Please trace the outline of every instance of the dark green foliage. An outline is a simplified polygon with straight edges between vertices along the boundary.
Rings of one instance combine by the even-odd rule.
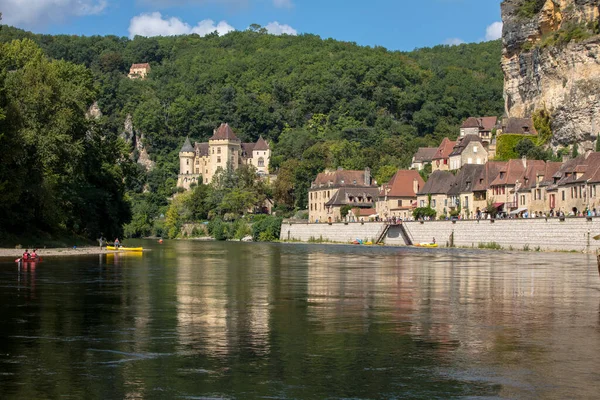
[[[281,230],[282,218],[271,216],[264,215],[262,216],[257,216],[254,220],[252,227],[252,236],[254,241],[272,241],[279,240],[280,232]]]
[[[528,159],[537,160],[552,161],[556,159],[551,149],[536,145],[533,141],[534,137],[530,135],[518,135],[501,135],[498,139],[498,148],[496,158],[496,160],[506,160],[525,157]]]
[[[571,157],[574,158],[578,157],[579,153],[578,152],[578,145],[576,144],[574,144],[572,148],[572,152]]]
[[[506,160],[519,158],[519,154],[516,150],[517,145],[523,140],[528,139],[526,140],[531,141],[529,135],[507,134],[502,134],[497,139],[497,151],[495,159],[500,160],[506,161]]]

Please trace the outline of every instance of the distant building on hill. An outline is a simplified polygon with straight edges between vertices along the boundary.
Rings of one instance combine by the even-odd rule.
[[[376,184],[371,177],[370,169],[368,167],[363,171],[339,169],[335,171],[326,171],[318,174],[308,191],[309,209],[309,222],[338,222],[342,220],[341,209],[345,206],[362,209],[370,209],[374,207],[379,190]]]
[[[468,117],[462,124],[460,128],[460,138],[465,137],[469,135],[477,135],[481,140],[487,148],[492,140],[492,132],[497,128],[498,122],[498,117]]]
[[[191,144],[188,137],[179,153],[180,165],[180,172],[177,186],[188,190],[193,183],[197,184],[201,183],[208,184],[212,182],[213,178],[219,169],[226,169],[229,162],[234,171],[244,164],[256,167],[259,176],[267,176],[271,152],[269,144],[261,137],[254,143],[242,143],[227,123],[223,123],[214,133],[208,142]]]
[[[135,79],[139,78],[144,79],[149,73],[151,69],[150,64],[148,63],[140,63],[138,64],[134,64],[130,67],[130,71],[128,75],[129,79]]]
[[[459,170],[463,165],[474,164],[482,165],[486,163],[488,159],[488,153],[484,144],[478,135],[472,134],[467,135],[461,138],[460,137],[449,156],[449,170]]]
[[[537,131],[535,128],[532,118],[504,118],[502,122],[501,130],[501,134],[509,134],[532,135],[537,135]]]
[[[449,157],[453,150],[457,142],[449,140],[446,136],[442,141],[435,154],[432,159],[432,171],[436,171],[438,170],[445,171],[449,170]]]

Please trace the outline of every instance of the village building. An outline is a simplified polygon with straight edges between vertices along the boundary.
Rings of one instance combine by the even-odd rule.
[[[309,213],[309,222],[313,223],[320,222],[338,222],[344,220],[342,216],[342,208],[346,206],[351,209],[370,209],[374,208],[377,197],[379,193],[379,189],[372,179],[370,169],[367,168],[363,171],[338,169],[334,171],[326,171],[318,174],[308,191]]]
[[[491,182],[488,191],[487,197],[492,199],[498,211],[507,213],[518,208],[517,195],[516,190],[518,190],[517,186],[522,178],[525,172],[527,160],[511,159],[500,169],[498,174],[495,179]]]
[[[543,169],[535,171],[535,176],[533,176],[533,168],[529,167],[526,173],[527,178],[527,185],[523,185],[518,192],[520,196],[526,195],[526,198],[522,198],[521,203],[527,202],[528,212],[538,215],[549,215],[556,207],[556,190],[551,190],[558,187],[554,183],[555,179],[554,177],[562,166],[562,163],[549,161],[544,164]]]
[[[488,153],[479,136],[474,134],[470,134],[460,138],[449,155],[449,170],[459,170],[463,165],[472,164],[476,164],[481,165],[486,163],[488,159]]]
[[[449,171],[449,157],[452,152],[454,147],[457,143],[454,141],[450,141],[447,137],[442,140],[440,145],[437,149],[435,154],[432,159],[432,172],[440,170],[443,171]]]
[[[256,143],[242,143],[228,124],[224,123],[218,128],[214,130],[213,135],[207,143],[196,143],[193,147],[188,137],[179,152],[180,170],[177,186],[188,190],[192,184],[211,183],[216,173],[221,169],[225,169],[229,166],[235,170],[241,165],[251,165],[255,167],[259,176],[267,176],[271,153],[269,145],[261,136]]]
[[[448,198],[446,209],[448,213],[457,212],[460,217],[464,219],[474,218],[477,215],[474,207],[474,185],[484,169],[484,165],[468,164],[463,166],[457,174],[447,194]]]
[[[377,199],[376,206],[377,215],[381,218],[386,219],[394,217],[404,219],[410,219],[414,210],[417,206],[417,193],[425,186],[425,182],[417,170],[399,170],[390,180],[387,184],[382,185]]]
[[[493,182],[499,174],[501,170],[506,170],[508,162],[504,161],[488,161],[483,167],[473,186],[473,207],[475,211],[475,215],[483,218],[487,217],[488,211],[488,206],[493,206],[497,211],[497,208],[503,206],[503,203],[496,203],[494,198],[488,198],[488,190],[490,187],[491,182]]]
[[[533,120],[530,118],[521,118],[507,117],[502,120],[501,128],[498,133],[501,134],[508,134],[531,135],[537,135]]]
[[[129,79],[145,79],[146,77],[149,73],[151,69],[150,64],[148,63],[137,63],[139,64],[134,64],[130,67],[130,71],[128,75]]]
[[[426,165],[430,165],[437,151],[437,147],[421,147],[415,154],[412,159],[411,169],[419,171],[423,170]]]
[[[538,180],[543,180],[543,175],[546,168],[546,162],[539,160],[527,160],[525,170],[517,185],[516,190],[517,209],[512,211],[513,214],[519,214],[527,211],[528,215],[532,213],[531,204],[532,200],[532,188],[536,185]],[[537,192],[533,193],[537,198]]]
[[[469,135],[476,135],[480,138],[482,143],[483,143],[487,149],[492,141],[493,132],[497,127],[498,117],[468,117],[463,123],[460,128],[460,137],[465,137]]]
[[[426,207],[430,207],[435,210],[438,216],[448,214],[450,205],[449,202],[448,193],[452,186],[455,180],[455,176],[451,172],[438,170],[433,172],[421,190],[417,194],[417,207],[421,208]]]

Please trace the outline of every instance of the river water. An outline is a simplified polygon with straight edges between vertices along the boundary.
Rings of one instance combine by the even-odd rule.
[[[0,263],[0,399],[159,399],[236,398],[355,399],[371,398],[450,399],[597,399],[600,393],[600,279],[594,255],[454,250],[419,250],[342,246],[183,242],[158,243],[146,241],[127,243],[152,248],[142,255],[98,256],[47,259],[37,265],[19,269],[12,259]]]

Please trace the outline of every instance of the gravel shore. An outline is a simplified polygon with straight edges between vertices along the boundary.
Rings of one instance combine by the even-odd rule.
[[[117,251],[109,251],[104,248],[100,250],[100,247],[79,247],[75,248],[59,248],[37,249],[37,253],[39,257],[52,256],[64,256],[89,255],[114,253]],[[0,257],[14,257],[16,258],[21,257],[25,249],[16,249],[0,248]]]

